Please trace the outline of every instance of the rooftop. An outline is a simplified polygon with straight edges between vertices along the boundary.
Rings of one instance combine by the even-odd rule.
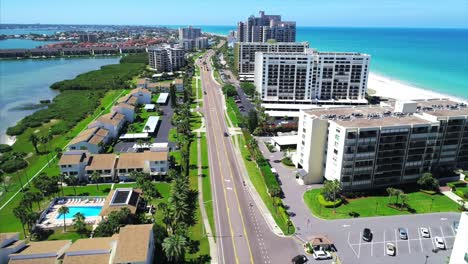
[[[144,132],[149,133],[147,132],[154,133],[155,131],[160,118],[159,116],[150,116],[147,121],[143,128],[143,131],[141,132]],[[147,128],[149,129],[146,129]]]
[[[97,237],[99,238],[94,238],[80,239],[74,242],[65,252],[68,255],[73,255],[74,252],[91,251],[89,250],[96,251],[106,251],[110,252],[110,251],[112,247],[112,243],[118,238],[116,237]]]
[[[25,248],[19,252],[15,254],[9,255],[14,258],[19,256],[21,258],[27,258],[28,255],[44,254],[44,257],[53,257],[51,256],[57,257],[58,252],[71,245],[72,241],[70,240],[57,240],[53,241],[30,242]]]
[[[120,228],[119,237],[116,253],[114,258],[114,262],[119,263],[142,262],[146,261],[148,254],[150,238],[153,234],[152,230],[153,226],[152,224],[147,224],[143,225],[128,225]]]
[[[160,104],[164,104],[166,103],[169,96],[169,93],[161,93],[159,97],[158,98],[156,103]]]
[[[87,129],[78,134],[75,138],[70,141],[69,145],[78,144],[76,143],[84,142],[88,142],[92,144],[99,144],[99,142],[103,141],[104,137],[108,135],[109,131],[104,128],[94,127]]]
[[[101,254],[91,254],[85,255],[69,256],[65,256],[63,261],[62,264],[82,264],[101,263],[105,264],[109,263],[109,260],[111,255],[112,254],[108,253]]]
[[[6,241],[10,239],[15,238],[19,236],[19,233],[17,232],[12,232],[8,233],[0,233],[0,245],[1,245]]]
[[[468,117],[468,105],[465,103],[461,103],[450,100],[442,99],[438,99],[436,100],[417,100],[413,101],[416,102],[418,107],[418,113],[424,112],[424,113],[438,117]]]
[[[88,155],[87,151],[66,151],[68,152],[64,152],[61,157],[59,163],[59,165],[75,165],[80,163],[83,162]]]
[[[115,190],[111,190],[106,199],[105,200],[104,204],[100,213],[100,216],[105,216],[109,215],[112,211],[119,211],[123,208],[128,208],[133,215],[136,212],[140,194],[141,196],[141,189],[123,188],[119,188]],[[119,234],[119,239],[123,239],[120,236]],[[118,197],[116,202],[114,200]],[[124,200],[125,198],[125,202],[121,202]]]
[[[123,134],[123,135],[118,138],[120,139],[141,139],[148,138],[148,133],[126,133],[128,134]]]
[[[88,163],[86,167],[86,170],[106,170],[113,169],[116,161],[116,155],[114,154],[93,154],[95,155],[91,155],[88,161]]]
[[[144,166],[145,161],[158,161],[167,160],[168,156],[167,158],[168,152],[166,151],[146,151],[142,153],[121,153],[118,161],[117,168],[117,169],[136,168],[143,168]]]

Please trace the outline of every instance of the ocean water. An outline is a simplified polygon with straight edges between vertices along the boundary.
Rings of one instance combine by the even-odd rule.
[[[390,28],[341,28],[297,27],[297,41],[308,41],[311,47],[323,51],[349,51],[367,53],[372,55],[370,71],[392,79],[396,79],[414,86],[468,99],[468,29],[412,29]],[[226,35],[231,30],[235,30],[234,26],[201,26],[203,31]]]
[[[4,40],[0,40],[0,49],[28,49],[35,48],[39,46],[56,43],[60,42],[58,41],[36,41],[28,39],[6,39]]]
[[[17,108],[29,104],[38,104],[40,100],[51,99],[58,93],[48,87],[54,83],[66,79],[71,79],[79,74],[98,69],[104,65],[118,63],[119,57],[85,57],[68,59],[63,58],[55,59],[36,59],[14,60],[0,60],[0,141],[4,143],[6,139],[4,136],[6,129],[11,126],[24,117],[32,113],[37,110],[14,110]]]

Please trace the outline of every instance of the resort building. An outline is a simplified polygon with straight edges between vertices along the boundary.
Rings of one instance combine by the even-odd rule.
[[[65,264],[101,263],[112,264],[125,264],[129,263],[136,264],[152,264],[154,257],[154,245],[153,224],[145,224],[141,225],[128,225],[120,228],[119,233],[109,237],[79,239],[73,243],[71,240],[63,240],[32,242],[25,244],[23,240],[19,240],[19,233],[0,233],[0,245],[2,254],[7,252],[3,249],[18,245],[18,247],[12,248],[13,252],[6,255],[1,255],[0,263],[19,264],[45,263],[50,264],[62,263]]]
[[[122,153],[120,154],[116,168],[117,172],[116,171],[117,175],[120,180],[126,180],[130,179],[130,173],[134,171],[139,172],[143,172],[148,173],[153,176],[158,175],[166,175],[168,168],[168,151],[145,151],[142,153]]]
[[[346,52],[319,52],[313,49],[307,49],[303,52],[256,52],[255,57],[255,84],[257,91],[260,95],[265,108],[274,110],[277,104],[287,104],[289,108],[294,108],[298,105],[305,104],[367,104],[366,95],[369,70],[370,56],[366,54]]]
[[[108,131],[111,138],[116,138],[119,134],[120,129],[122,128],[125,122],[125,116],[122,114],[117,112],[113,112],[101,116],[90,124],[88,127],[89,129],[96,128],[103,128],[107,130]]]
[[[182,67],[186,65],[185,54],[185,49],[180,47],[162,46],[160,47],[152,47],[148,48],[149,62],[150,67],[160,72],[170,72],[178,70]]]
[[[130,92],[130,95],[136,97],[137,99],[137,103],[140,104],[147,104],[151,103],[151,96],[152,96],[151,92],[146,89],[138,88],[134,89]]]
[[[17,252],[23,248],[25,247],[25,240],[20,240],[19,237],[19,233],[17,232],[14,232],[10,233],[0,233],[0,263],[8,263],[10,253],[11,254]]]
[[[85,168],[85,176],[86,176],[84,180],[91,181],[91,176],[94,172],[98,172],[103,182],[109,182],[113,180],[115,176],[115,168],[117,157],[115,154],[94,154],[89,157],[87,165]]]
[[[19,251],[15,253],[9,255],[9,264],[18,264],[41,263],[58,263],[60,258],[62,257],[66,249],[69,248],[72,243],[72,240],[57,240],[53,241],[30,242],[23,248]]]
[[[99,215],[103,218],[108,216],[112,212],[117,212],[124,208],[128,208],[131,214],[135,214],[140,207],[140,200],[142,192],[141,189],[127,188],[118,188],[114,190],[111,190],[106,199]]]
[[[68,150],[86,150],[92,153],[99,153],[101,150],[103,145],[109,141],[112,136],[109,132],[109,125],[107,128],[98,126],[92,126],[90,125],[87,129],[81,132],[72,140],[70,142],[67,146]]]
[[[468,168],[468,108],[466,104],[445,100],[429,100],[425,101],[399,102],[373,107],[356,107],[328,108],[305,110],[300,112],[298,133],[300,142],[298,142],[296,155],[294,162],[304,183],[308,184],[321,182],[325,180],[338,180],[344,190],[379,188],[389,186],[414,182],[426,172],[432,172],[439,178],[447,177],[456,168]]]
[[[80,239],[76,241],[65,251],[62,264],[69,264],[92,263],[111,263],[111,258],[116,249],[118,239],[120,238],[117,234],[111,237],[100,237],[96,238]]]
[[[240,81],[254,81],[255,65],[255,56],[256,52],[304,52],[309,46],[308,42],[303,42],[299,43],[293,42],[290,43],[286,42],[280,42],[271,41],[263,43],[259,42],[254,42],[250,43],[246,42],[242,42],[236,43],[234,48],[235,66],[238,71]]]
[[[118,104],[112,107],[112,112],[120,113],[121,114],[125,116],[125,120],[128,122],[132,122],[134,121],[135,111],[135,106],[130,104],[124,103],[118,103]]]
[[[198,28],[190,26],[189,27],[185,27],[181,28],[178,29],[179,33],[179,40],[190,39],[195,39],[199,37],[201,37],[201,28]]]
[[[182,92],[184,90],[184,86],[183,79],[177,78],[179,79],[175,79],[173,82],[173,83],[175,86],[176,91],[178,92]]]
[[[122,97],[117,100],[118,103],[125,103],[130,105],[137,106],[138,104],[138,98],[129,94]]]
[[[196,49],[201,50],[199,49],[204,49],[208,47],[208,38],[206,37],[202,37],[201,34],[201,29],[199,28],[195,28],[191,26],[184,28],[179,28],[179,45],[188,51]]]
[[[128,225],[120,228],[119,237],[117,245],[116,253],[112,263],[119,264],[125,264],[129,263],[136,264],[149,264],[153,263],[154,253],[154,245],[153,224],[146,224],[144,225]]]
[[[64,152],[60,158],[59,165],[60,173],[63,175],[76,177],[80,180],[85,180],[85,167],[87,166],[90,153],[87,151],[74,150],[76,151],[70,151]]]
[[[148,88],[146,87],[147,81],[147,79],[145,78],[141,78],[137,79],[137,88]]]
[[[264,11],[259,11],[259,17],[250,16],[245,22],[238,22],[237,27],[237,38],[239,42],[266,42],[269,40],[276,40],[280,42],[295,42],[296,38],[296,22],[291,22],[281,21],[281,15],[265,15]]]

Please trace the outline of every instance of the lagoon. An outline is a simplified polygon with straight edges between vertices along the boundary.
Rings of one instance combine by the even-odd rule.
[[[52,99],[58,93],[48,87],[56,82],[67,79],[71,79],[82,73],[98,69],[102,66],[110,64],[115,64],[119,62],[120,57],[84,57],[80,58],[35,59],[11,60],[0,60],[0,143],[8,142],[5,133],[6,129],[14,124],[21,119],[38,110],[14,110],[26,105],[39,103],[40,100]]]

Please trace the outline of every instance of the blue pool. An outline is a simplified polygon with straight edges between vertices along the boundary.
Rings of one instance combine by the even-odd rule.
[[[69,206],[69,212],[65,216],[66,219],[73,219],[75,214],[79,212],[83,214],[86,217],[94,217],[99,216],[102,206]],[[62,220],[64,215],[60,214],[57,217],[57,219],[61,218]]]

